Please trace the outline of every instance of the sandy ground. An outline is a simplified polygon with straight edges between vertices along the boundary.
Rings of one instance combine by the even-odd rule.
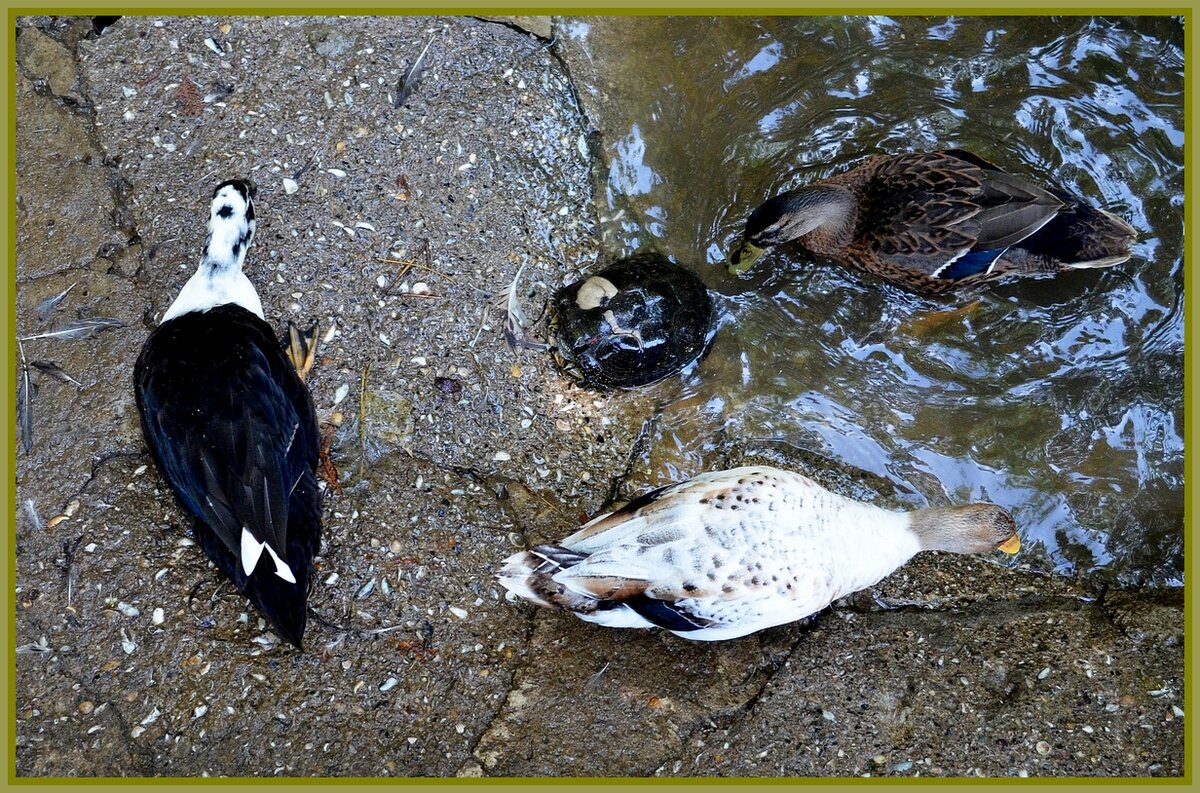
[[[1115,591],[963,558],[925,558],[810,621],[715,645],[685,642],[665,633],[609,631],[504,599],[491,574],[513,549],[562,536],[614,496],[629,496],[623,480],[662,387],[614,395],[583,390],[559,375],[546,355],[506,347],[497,297],[521,270],[521,299],[534,318],[550,293],[598,261],[592,188],[598,124],[576,101],[570,57],[548,48],[549,20],[501,22],[467,18],[124,18],[97,37],[90,19],[20,18],[17,45],[17,330],[22,337],[98,316],[125,323],[83,339],[29,339],[25,358],[57,364],[78,386],[34,368],[30,451],[17,448],[17,774],[21,776],[650,776],[946,776],[1181,775],[1184,770],[1183,592]],[[281,644],[188,539],[185,518],[150,463],[137,423],[130,376],[138,348],[195,266],[213,185],[239,175],[259,183],[259,231],[246,263],[271,322],[319,320],[324,340],[310,382],[338,476],[324,496],[325,537],[304,653]],[[813,461],[786,460],[857,496],[887,499],[886,489]],[[425,77],[400,107],[394,106],[399,78],[432,38]],[[72,287],[59,305],[39,315],[39,303]]]

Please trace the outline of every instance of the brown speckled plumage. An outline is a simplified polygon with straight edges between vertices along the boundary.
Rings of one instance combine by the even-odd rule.
[[[948,151],[871,157],[855,168],[815,184],[774,197],[755,210],[747,221],[743,242],[729,257],[736,270],[742,257],[752,261],[749,251],[791,242],[814,256],[855,268],[921,293],[938,294],[1014,275],[1048,274],[1068,269],[1107,267],[1127,260],[1137,232],[1123,220],[1089,206],[1064,193],[1007,173],[978,156],[958,149]]]
[[[898,513],[844,498],[795,473],[759,466],[706,474],[647,493],[614,512],[598,517],[556,545],[540,545],[507,559],[498,580],[512,592],[540,604],[567,610],[586,620],[614,627],[662,627],[685,637],[706,640],[732,638],[811,615],[839,597],[877,582],[920,550],[935,549],[967,553],[987,552],[1016,537],[1009,513],[991,504]]]

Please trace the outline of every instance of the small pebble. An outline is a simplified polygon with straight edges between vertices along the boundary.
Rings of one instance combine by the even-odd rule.
[[[1038,741],[1035,747],[1037,753],[1044,756],[1049,754],[1051,750],[1051,747],[1048,742],[1044,741]]]
[[[511,460],[511,456],[509,453],[502,451],[498,451],[494,454],[493,459],[495,461],[507,461]]]
[[[90,714],[94,711],[95,707],[94,703],[89,700],[85,700],[78,705],[79,712],[85,715]]]
[[[283,182],[283,186],[286,194],[293,194],[298,191],[298,183],[292,179],[284,177]]]
[[[398,684],[398,680],[393,677],[389,677],[380,687],[380,691],[385,692],[393,688]]]
[[[165,619],[164,609],[160,607],[154,609],[151,619],[153,625],[161,625]]]
[[[468,612],[464,609],[454,606],[450,606],[449,610],[452,614],[461,620],[465,620],[468,616]]]

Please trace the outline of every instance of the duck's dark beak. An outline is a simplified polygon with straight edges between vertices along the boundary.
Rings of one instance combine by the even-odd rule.
[[[998,550],[1010,555],[1014,555],[1020,550],[1021,544],[1020,537],[1014,533],[1011,537],[997,546]]]
[[[743,239],[738,244],[729,254],[727,262],[727,270],[732,274],[736,275],[747,271],[762,254],[764,250]]]

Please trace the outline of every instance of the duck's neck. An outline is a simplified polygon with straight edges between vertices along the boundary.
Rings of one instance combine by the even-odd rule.
[[[244,217],[224,218],[214,215],[209,224],[209,230],[198,269],[185,285],[177,298],[163,317],[162,322],[192,311],[206,311],[219,305],[236,304],[262,318],[263,310],[259,296],[242,269],[247,249],[254,235],[255,221]]]
[[[864,509],[854,539],[852,553],[860,574],[860,580],[856,582],[856,589],[872,585],[888,575],[923,549],[918,537],[913,533],[908,514],[863,504]]]

